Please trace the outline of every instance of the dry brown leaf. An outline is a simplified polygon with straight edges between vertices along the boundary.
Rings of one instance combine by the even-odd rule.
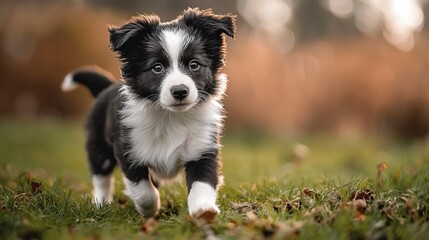
[[[357,211],[363,214],[364,214],[367,208],[367,205],[365,200],[363,199],[358,199],[353,201],[353,205],[355,206]]]
[[[248,202],[238,203],[233,203],[232,201],[231,205],[232,209],[237,210],[241,213],[245,213],[254,210],[256,210],[257,206],[256,204]]]
[[[309,188],[304,188],[303,191],[304,194],[313,198],[316,196],[316,193],[313,189]]]
[[[278,239],[286,240],[289,239],[295,239],[300,233],[304,225],[304,224],[302,221],[292,222],[291,226],[288,226],[284,224],[278,224],[279,228],[277,236],[278,236]]]
[[[247,222],[246,220],[247,224],[256,224],[259,220],[259,218],[252,212],[254,211],[248,211],[246,214]]]
[[[140,231],[147,234],[153,232],[158,224],[158,223],[154,218],[150,218],[145,221],[141,223],[140,227]]]
[[[236,220],[232,219],[234,220],[229,221],[227,224],[228,229],[231,230],[235,230],[239,224]]]
[[[42,183],[33,181],[30,182],[31,186],[31,191],[33,194],[38,193],[42,192],[41,191],[40,186],[41,188]]]
[[[278,226],[275,224],[271,223],[267,223],[263,225],[262,229],[262,233],[265,238],[269,238],[273,236],[278,230]]]
[[[350,193],[349,200],[354,200],[361,199],[368,200],[372,200],[374,199],[373,195],[373,191],[372,190],[367,188],[368,189],[363,190],[353,191]]]

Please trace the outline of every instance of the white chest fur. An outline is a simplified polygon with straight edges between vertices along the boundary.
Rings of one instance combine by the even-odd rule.
[[[140,165],[147,165],[160,177],[167,178],[174,177],[186,161],[193,161],[198,160],[202,153],[219,147],[214,137],[217,135],[222,121],[222,106],[217,99],[211,99],[192,109],[186,112],[171,112],[162,108],[148,100],[138,100],[129,97],[121,113],[122,117],[121,123],[131,129],[127,137],[131,144],[131,148],[129,153],[132,158],[133,164]]]

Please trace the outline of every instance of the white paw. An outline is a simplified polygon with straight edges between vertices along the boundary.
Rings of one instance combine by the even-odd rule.
[[[212,212],[216,214],[219,214],[220,212],[219,208],[214,204],[208,203],[202,203],[197,206],[190,206],[189,210],[189,214],[192,216],[197,217],[203,213],[206,212]]]
[[[93,175],[93,189],[94,187],[93,194],[93,201],[97,206],[101,206],[105,204],[106,203],[111,203],[113,200],[114,184],[114,180],[113,176],[112,176]]]
[[[220,213],[220,211],[218,207],[214,205],[215,206],[211,206],[207,205],[206,206],[202,206],[196,209],[192,210],[190,210],[190,215],[194,217],[199,218],[205,215],[213,215],[213,217],[218,214]],[[203,218],[205,218],[204,216]]]
[[[196,219],[203,220],[207,223],[209,223],[210,224],[219,212],[219,209],[209,208],[203,208],[205,209],[200,209],[195,211],[191,216]]]
[[[155,215],[158,211],[160,207],[160,199],[158,190],[154,187],[150,181],[144,179],[137,183],[131,181],[124,177],[124,181],[126,189],[124,190],[124,194],[131,198],[134,201],[136,209],[139,213],[145,217],[151,217]]]
[[[210,222],[216,215],[220,213],[220,211],[216,204],[217,193],[215,189],[210,185],[206,183],[202,182],[193,182],[188,198],[188,206],[189,214],[194,217],[199,218],[203,218]]]

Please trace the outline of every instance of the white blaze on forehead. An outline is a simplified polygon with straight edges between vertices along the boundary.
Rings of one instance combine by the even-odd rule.
[[[180,62],[180,56],[187,46],[193,39],[186,31],[178,29],[169,29],[163,31],[161,34],[161,43],[168,55],[170,62],[170,66],[166,70],[166,74],[161,85],[160,100],[162,106],[172,111],[180,111],[171,106],[177,103],[177,100],[171,95],[171,87],[178,85],[185,85],[189,90],[188,96],[180,102],[187,104],[181,111],[186,111],[195,106],[198,96],[198,91],[194,81],[191,77],[182,71],[179,66]]]
[[[171,59],[173,67],[174,68],[178,67],[180,54],[191,40],[192,40],[190,35],[184,31],[182,30],[164,30],[162,33],[161,41],[163,46],[167,52],[170,59]]]

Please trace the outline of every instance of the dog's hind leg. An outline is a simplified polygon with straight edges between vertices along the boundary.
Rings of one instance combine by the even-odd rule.
[[[114,177],[111,175],[117,163],[114,157],[113,151],[112,147],[109,147],[107,143],[99,141],[100,139],[93,138],[89,132],[89,135],[86,146],[90,167],[92,174],[94,204],[100,205],[112,202],[113,198],[114,188]]]

